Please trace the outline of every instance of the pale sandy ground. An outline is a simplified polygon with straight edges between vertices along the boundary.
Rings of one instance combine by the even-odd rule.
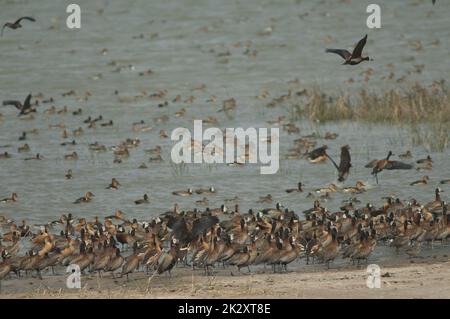
[[[250,275],[231,275],[231,268],[221,269],[213,276],[204,276],[201,270],[193,271],[188,268],[179,267],[174,270],[171,277],[164,275],[147,276],[142,272],[133,274],[128,282],[125,278],[112,279],[108,273],[101,280],[95,275],[82,277],[82,289],[68,290],[65,286],[65,275],[51,276],[45,275],[43,280],[31,277],[19,279],[13,277],[2,282],[2,291],[0,298],[193,298],[358,298],[450,298],[450,264],[446,255],[431,260],[427,259],[404,260],[390,265],[381,265],[381,275],[390,275],[381,277],[381,289],[369,289],[366,285],[366,266],[357,267],[348,264],[327,270],[323,265],[305,265],[300,269],[280,274],[259,268]]]

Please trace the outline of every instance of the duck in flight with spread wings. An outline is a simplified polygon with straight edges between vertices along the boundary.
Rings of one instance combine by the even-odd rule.
[[[13,23],[9,22],[6,22],[3,26],[1,32],[1,37],[3,37],[3,32],[6,27],[7,27],[14,30],[22,27],[23,26],[19,23],[23,20],[26,20],[34,22],[37,21],[32,17],[25,16],[18,19],[14,22]]]
[[[345,49],[326,49],[327,54],[328,53],[333,53],[337,54],[342,57],[345,61],[343,64],[346,65],[356,65],[364,61],[368,61],[371,60],[368,56],[364,57],[362,55],[362,51],[367,41],[367,35],[366,33],[365,37],[360,40],[354,49],[352,53]]]
[[[31,92],[26,98],[23,104],[19,101],[15,100],[7,100],[3,101],[3,106],[9,105],[13,105],[14,106],[19,110],[20,110],[19,116],[28,114],[32,112],[36,112],[36,109],[31,107],[31,96],[32,98]]]

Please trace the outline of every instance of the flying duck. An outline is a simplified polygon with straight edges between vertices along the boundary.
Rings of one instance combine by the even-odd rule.
[[[342,49],[326,49],[327,54],[328,53],[333,53],[337,54],[342,57],[345,61],[343,64],[346,65],[356,65],[364,61],[368,61],[371,59],[367,56],[368,57],[362,57],[362,51],[366,43],[367,39],[367,35],[366,33],[365,37],[360,40],[354,49],[352,53],[351,54],[348,50]]]
[[[28,114],[32,112],[36,112],[36,109],[31,107],[31,96],[32,98],[31,92],[26,98],[22,105],[22,103],[20,101],[14,100],[7,100],[3,101],[3,104],[4,106],[11,105],[15,106],[20,112],[18,115],[19,116]]]
[[[3,36],[3,32],[6,27],[7,27],[14,30],[22,27],[23,26],[19,23],[23,20],[27,20],[33,22],[37,21],[32,17],[26,16],[25,16],[18,19],[14,22],[13,23],[9,22],[7,22],[3,25],[1,33],[1,37]]]

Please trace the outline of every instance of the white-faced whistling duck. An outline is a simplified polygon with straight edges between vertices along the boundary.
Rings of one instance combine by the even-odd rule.
[[[176,191],[172,192],[173,195],[185,197],[190,196],[193,194],[193,190],[190,188],[189,187],[187,191]]]
[[[411,183],[410,182],[410,186],[422,185],[426,185],[427,184],[429,180],[429,176],[426,175],[424,176],[419,180],[415,181]]]
[[[361,181],[357,181],[355,187],[347,187],[343,188],[344,193],[345,192],[356,193],[361,193],[365,191],[365,184]]]
[[[195,202],[197,206],[198,205],[202,205],[206,206],[209,205],[209,200],[205,197],[202,198],[204,199],[198,200]]]
[[[74,201],[74,204],[86,203],[91,201],[93,196],[94,198],[95,196],[92,192],[88,191],[89,192],[86,192],[84,196],[79,198],[78,199]]]
[[[108,264],[105,268],[104,270],[110,272],[111,272],[112,277],[115,278],[114,273],[114,271],[118,270],[123,265],[124,261],[124,257],[120,255],[120,250],[119,248],[115,248],[115,252],[114,256],[112,256]]]
[[[433,161],[431,157],[430,156],[429,154],[426,158],[420,159],[415,162],[418,164],[424,164],[433,163]]]
[[[389,170],[406,169],[412,169],[412,165],[404,163],[397,161],[390,160],[390,157],[394,154],[390,151],[389,150],[387,157],[384,159],[376,161],[371,174],[375,176],[378,185],[378,173],[385,169]]]
[[[120,185],[120,184],[116,178],[112,178],[111,182],[106,189],[109,189],[118,190],[118,189]]]
[[[142,204],[149,203],[149,198],[147,194],[144,194],[143,198],[141,199],[135,200],[135,204],[138,205]]]
[[[402,159],[408,159],[412,158],[412,154],[410,150],[408,150],[404,153],[399,155],[399,158]]]
[[[367,56],[368,57],[362,57],[362,51],[366,43],[367,39],[367,35],[365,35],[365,37],[360,40],[354,49],[352,53],[345,49],[326,49],[327,54],[328,53],[333,53],[337,54],[342,57],[345,61],[343,64],[346,65],[356,65],[364,61],[368,61],[371,59]]]
[[[7,159],[11,158],[11,156],[6,150],[4,153],[0,153],[0,159]]]
[[[0,203],[3,203],[16,202],[18,197],[16,193],[14,192],[13,192],[10,198],[5,198],[1,200],[0,199]]]
[[[9,261],[6,256],[6,252],[4,251],[2,251],[2,257],[3,261],[0,264],[0,294],[1,292],[1,286],[2,280],[6,278],[12,270],[12,267]],[[10,259],[10,256],[9,257]]]
[[[68,154],[64,155],[64,159],[67,160],[77,160],[79,159],[78,155],[75,151],[70,154]]]
[[[272,203],[273,199],[272,200],[272,196],[273,195],[269,194],[266,196],[260,197],[258,201],[256,202],[261,203]]]
[[[212,187],[210,187],[206,189],[201,188],[196,190],[195,191],[196,194],[207,194],[212,195],[210,194],[215,194],[216,192],[215,188],[211,186]]]
[[[23,144],[25,145],[19,146],[18,151],[20,153],[25,152],[29,152],[30,150],[30,148],[28,144]]]
[[[175,265],[177,261],[177,253],[176,248],[177,250],[178,241],[174,238],[171,242],[169,251],[162,256],[162,259],[157,269],[157,273],[160,274],[164,273],[164,272],[168,271],[168,272],[171,277],[171,271]]]
[[[301,192],[303,192],[302,185],[302,184],[300,181],[297,186],[297,188],[286,189],[286,193]]]
[[[338,256],[340,249],[340,245],[338,241],[336,228],[331,228],[331,233],[332,239],[330,243],[321,247],[320,254],[321,258],[323,258],[323,262],[326,263],[328,270],[330,267],[330,262],[334,261],[334,259]]]
[[[435,191],[435,200],[430,202],[425,205],[425,208],[431,211],[437,210],[441,208],[442,208],[442,201],[440,195],[440,193],[443,191],[439,188],[436,188]]]

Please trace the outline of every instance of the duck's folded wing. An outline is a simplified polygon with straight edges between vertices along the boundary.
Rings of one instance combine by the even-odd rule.
[[[214,216],[204,216],[194,221],[191,233],[193,239],[194,238],[204,232],[204,231],[209,229],[219,222],[219,221],[218,217]]]
[[[386,166],[385,169],[391,170],[398,169],[411,169],[414,167],[410,164],[405,163],[398,161],[389,161]]]

